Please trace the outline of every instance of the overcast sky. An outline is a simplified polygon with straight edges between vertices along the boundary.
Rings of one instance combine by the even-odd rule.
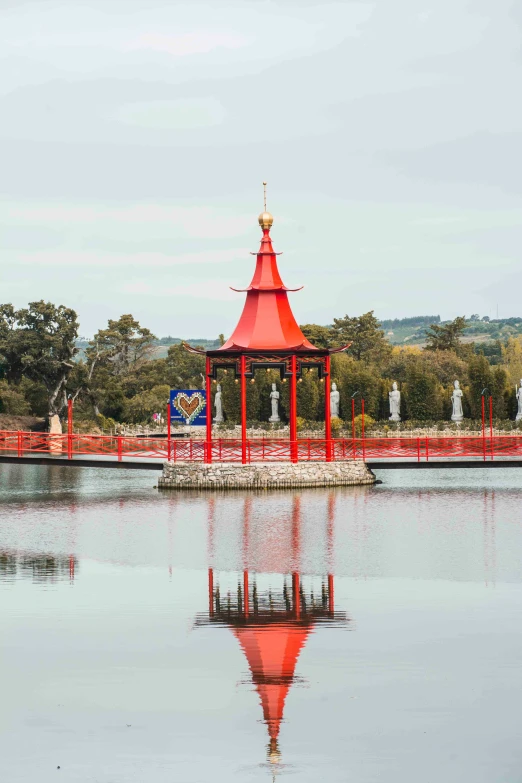
[[[260,235],[256,217],[262,208],[262,179],[269,180],[268,207],[275,217],[272,234],[285,284],[305,289],[289,296],[298,321],[328,323],[335,316],[359,314],[373,308],[380,318],[439,313],[445,319],[459,314],[522,315],[522,51],[521,46],[522,4],[510,0],[379,0],[372,2],[297,0],[188,0],[184,3],[154,0],[0,1],[0,301],[20,305],[42,298],[74,307],[80,315],[82,335],[90,335],[121,314],[130,312],[158,335],[212,336],[233,330],[245,296],[228,290],[249,284]]]

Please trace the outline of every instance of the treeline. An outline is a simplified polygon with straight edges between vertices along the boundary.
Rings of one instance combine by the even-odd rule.
[[[104,425],[108,422],[148,422],[154,412],[164,412],[171,388],[204,388],[204,357],[188,353],[181,344],[170,344],[166,358],[154,359],[158,338],[128,313],[99,330],[78,352],[78,318],[72,309],[40,301],[16,311],[10,304],[0,306],[0,413],[46,417],[65,414],[69,395],[75,402],[75,421]],[[512,337],[496,344],[496,353],[488,357],[483,347],[461,341],[467,322],[462,316],[449,323],[434,322],[426,330],[426,347],[394,347],[388,342],[381,324],[371,311],[358,317],[335,318],[329,327],[309,323],[301,329],[316,347],[338,347],[351,344],[345,352],[332,355],[332,379],[340,388],[340,418],[350,419],[352,395],[364,397],[367,415],[376,420],[389,419],[388,396],[393,380],[398,383],[402,398],[401,418],[418,422],[450,420],[453,382],[458,378],[464,393],[463,403],[465,418],[479,419],[482,389],[492,396],[496,419],[514,418],[516,410],[515,387],[522,376],[522,339]],[[281,395],[282,420],[288,415],[288,383],[282,382],[277,371],[257,371],[254,383],[248,383],[248,419],[266,422],[270,415],[270,384],[276,383]],[[325,387],[314,370],[304,373],[298,385],[298,416],[311,422],[323,420]],[[220,376],[227,423],[240,422],[240,387],[230,370]]]
[[[381,320],[380,323],[381,327],[386,330],[395,329],[402,327],[415,327],[430,326],[435,323],[438,324],[441,320],[439,315],[420,316],[398,319],[389,319]]]
[[[168,336],[156,340],[156,344],[160,346],[168,346],[174,344],[179,344],[183,342],[186,342],[191,345],[203,346],[206,349],[214,349],[220,346],[220,339],[211,340],[207,338],[180,338]]]

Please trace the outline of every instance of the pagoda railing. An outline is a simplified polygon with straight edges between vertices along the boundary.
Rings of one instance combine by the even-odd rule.
[[[458,436],[451,437],[350,438],[332,439],[302,438],[293,441],[273,438],[237,439],[213,439],[211,443],[212,462],[270,462],[343,460],[362,459],[367,461],[382,460],[426,461],[445,459],[467,459],[522,458],[522,437],[517,435],[475,436]],[[177,462],[208,461],[208,443],[200,439],[182,439],[71,434],[56,435],[48,433],[0,431],[0,451],[12,456],[37,455],[91,457],[118,459],[145,459],[168,460]]]

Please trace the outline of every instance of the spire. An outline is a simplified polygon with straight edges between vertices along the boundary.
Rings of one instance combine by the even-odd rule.
[[[231,289],[240,292],[246,292],[247,296],[241,317],[233,333],[220,350],[299,350],[312,351],[319,350],[307,340],[301,331],[292,312],[287,293],[301,289],[288,289],[283,282],[278,269],[277,258],[278,253],[274,251],[270,234],[270,230],[273,224],[273,216],[266,210],[266,182],[264,182],[264,210],[259,216],[258,220],[263,232],[259,250],[257,254],[255,271],[250,284],[246,289]]]
[[[270,229],[273,224],[273,216],[267,211],[266,200],[266,190],[267,182],[265,181],[263,182],[264,194],[264,211],[258,216],[258,221],[262,229]]]

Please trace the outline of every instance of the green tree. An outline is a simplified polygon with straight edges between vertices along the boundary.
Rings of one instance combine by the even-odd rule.
[[[204,355],[189,352],[182,344],[169,346],[166,363],[169,381],[173,388],[181,388],[200,389],[205,387],[205,359]]]
[[[493,375],[489,364],[486,358],[482,355],[475,355],[470,361],[468,369],[469,375],[469,391],[468,398],[471,416],[476,419],[481,418],[481,398],[483,389],[487,389],[486,395],[493,394]]]
[[[349,353],[357,359],[366,362],[378,362],[390,355],[392,348],[387,340],[378,320],[374,317],[373,310],[358,317],[351,317],[347,315],[343,318],[334,318],[334,323],[332,329],[337,345],[343,345],[351,342]]]
[[[234,377],[234,373],[228,369],[228,373],[221,372],[218,377],[217,381],[222,387],[222,400],[225,419],[229,424],[239,424],[241,416],[241,408],[240,385],[239,380]],[[212,383],[212,392],[214,396],[217,387],[216,383]]]
[[[159,412],[164,414],[169,397],[170,386],[166,385],[160,385],[141,392],[129,399],[125,400],[123,413],[125,421],[131,422],[142,423],[150,421],[154,413]]]
[[[332,379],[336,381],[340,394],[340,411],[343,419],[351,421],[351,396],[356,393],[356,412],[360,411],[362,397],[365,401],[365,411],[376,420],[380,417],[383,381],[374,366],[365,364],[343,354],[337,354],[332,357]]]
[[[0,413],[14,415],[26,415],[30,412],[30,408],[29,404],[22,393],[15,387],[8,384],[6,380],[0,380]]]
[[[442,391],[436,376],[433,373],[427,372],[418,364],[410,367],[407,374],[407,380],[404,393],[408,417],[415,420],[423,421],[440,419],[442,412]]]
[[[297,412],[300,417],[308,421],[312,421],[317,420],[318,416],[319,392],[319,382],[316,371],[312,370],[308,371],[304,370],[301,381],[297,383]]]
[[[336,337],[331,327],[314,324],[307,324],[299,326],[304,335],[315,347],[323,349],[333,347],[336,343]]]
[[[47,408],[49,416],[59,414],[66,405],[66,387],[67,379],[74,366],[74,358],[77,352],[75,345],[78,334],[77,314],[73,310],[62,305],[58,306],[42,301],[29,303],[28,307],[15,311],[12,305],[3,305],[0,309],[0,356],[4,374],[7,379],[15,384],[21,382],[22,377],[45,387],[47,398]]]
[[[141,370],[153,355],[156,338],[149,329],[142,327],[132,315],[126,313],[117,320],[109,320],[107,328],[98,331],[86,349],[86,361],[78,367],[75,397],[81,392],[89,399],[96,415],[102,414],[119,420],[124,410],[126,384],[131,383],[131,377]],[[138,389],[131,384],[132,392],[136,393]]]
[[[441,350],[457,352],[461,344],[461,338],[466,326],[466,321],[465,317],[458,317],[449,323],[441,325],[437,324],[432,324],[426,332],[427,343],[426,350],[434,351]]]
[[[135,369],[151,358],[157,339],[149,329],[142,327],[136,319],[130,314],[120,316],[118,320],[109,320],[107,328],[97,332],[86,351],[86,355],[91,362],[101,363],[110,368],[113,375],[127,375],[131,369]]]
[[[497,365],[492,371],[492,385],[493,411],[494,417],[504,420],[507,416],[511,393],[508,375],[505,369]]]

